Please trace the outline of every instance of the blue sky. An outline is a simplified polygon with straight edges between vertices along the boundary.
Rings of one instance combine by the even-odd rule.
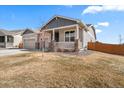
[[[64,6],[48,6],[44,5],[40,6],[14,6],[10,5],[12,6],[0,6],[0,29],[8,29],[6,30],[20,29],[29,28],[36,29],[40,28],[42,24],[48,21],[52,16],[57,15],[61,15],[79,19],[84,22],[93,24],[96,28],[97,34],[97,40],[102,42],[109,43],[119,43],[119,36],[121,33],[123,39],[124,37],[124,20],[123,22],[124,16],[124,7],[122,6],[82,6],[74,6],[68,5]],[[124,40],[123,41],[124,43]]]

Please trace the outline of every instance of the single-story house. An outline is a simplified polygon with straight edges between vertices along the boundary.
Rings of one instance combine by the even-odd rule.
[[[5,48],[17,48],[18,47],[21,42],[22,44],[22,36],[21,36],[24,30],[14,30],[10,31],[2,29],[0,29],[0,47]]]
[[[61,16],[54,16],[54,17],[50,19],[47,23],[42,26],[40,30],[34,31],[33,31],[29,29],[25,30],[23,34],[23,47],[27,49],[45,49],[47,51],[79,51],[81,49],[87,48],[87,45],[89,41],[95,42],[96,40],[96,36],[95,29],[92,24],[86,24],[77,19],[70,18]]]
[[[50,19],[47,23],[42,26],[40,31],[38,35],[39,37],[38,36],[38,41],[40,46],[38,47],[43,48],[43,46],[46,50],[55,51],[79,51],[81,49],[87,48],[88,41],[89,43],[90,41],[95,42],[96,40],[96,35],[94,26],[91,24],[84,24],[86,23],[79,21],[81,20],[66,17],[62,16],[54,16],[54,17]]]

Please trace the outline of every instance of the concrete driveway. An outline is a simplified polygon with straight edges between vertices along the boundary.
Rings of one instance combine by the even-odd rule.
[[[23,53],[28,53],[28,51],[24,49],[7,49],[3,48],[5,49],[1,48],[0,49],[0,56],[7,56],[16,54]]]

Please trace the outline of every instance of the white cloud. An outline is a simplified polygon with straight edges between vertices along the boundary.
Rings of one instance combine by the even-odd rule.
[[[109,26],[109,22],[100,22],[95,26],[99,27],[98,26],[108,27]]]
[[[108,22],[99,22],[95,25],[94,26],[95,28],[102,27],[107,27],[111,24]]]
[[[102,7],[100,6],[90,6],[88,7],[84,10],[82,14],[92,13],[93,14],[97,12],[98,12],[102,11]]]
[[[102,31],[102,30],[98,28],[102,26],[103,27],[108,27],[109,26],[109,22],[99,22],[95,25],[96,31],[95,29],[96,33],[101,33]]]
[[[101,33],[103,31],[100,29],[96,29],[95,32],[96,30],[96,34]]]
[[[105,5],[101,6],[90,6],[85,9],[82,13],[83,14],[90,14],[88,13],[93,14],[100,12],[107,11],[124,11],[124,6],[120,5]]]

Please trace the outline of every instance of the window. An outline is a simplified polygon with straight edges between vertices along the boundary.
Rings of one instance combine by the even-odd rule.
[[[76,32],[72,31],[70,33],[70,41],[74,41],[75,39],[75,33]]]
[[[67,42],[68,41],[69,43],[69,32],[65,32],[65,41]]]
[[[13,37],[11,36],[7,36],[7,42],[8,42],[12,43],[13,41]]]
[[[5,40],[5,37],[4,36],[0,36],[0,41],[2,44]]]
[[[65,42],[74,42],[75,38],[75,31],[69,31],[65,32]]]

